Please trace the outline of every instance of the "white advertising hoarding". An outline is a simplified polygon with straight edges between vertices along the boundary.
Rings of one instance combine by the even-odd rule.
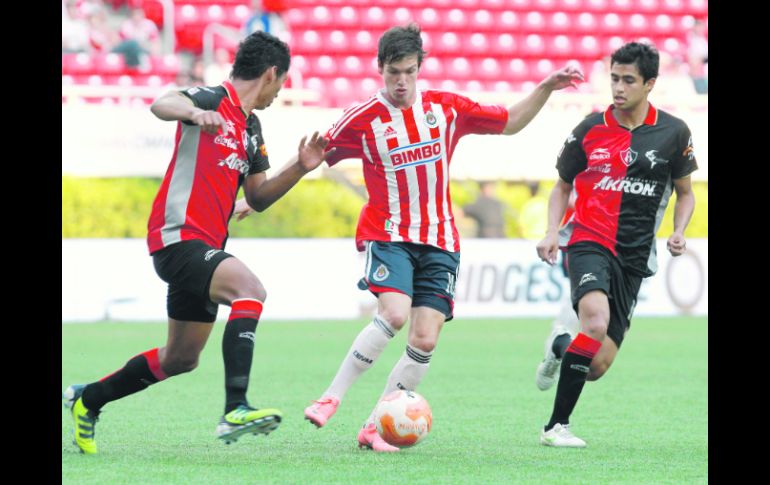
[[[364,254],[356,252],[352,239],[231,239],[225,249],[248,265],[264,284],[268,295],[263,315],[264,319],[345,319],[371,316],[377,301],[369,292],[359,290],[355,283],[363,276]],[[113,320],[166,321],[166,284],[156,275],[144,239],[62,239],[62,318],[63,322]],[[569,284],[559,266],[551,267],[537,259],[534,241],[516,240],[465,239],[462,243],[461,267],[456,286],[455,317],[551,317],[559,311],[561,300],[569,290]],[[659,272],[642,284],[635,316],[693,315],[708,315],[708,239],[689,240],[687,254],[673,259],[665,249],[665,239],[658,241]],[[227,319],[228,308],[220,305],[219,319]]]

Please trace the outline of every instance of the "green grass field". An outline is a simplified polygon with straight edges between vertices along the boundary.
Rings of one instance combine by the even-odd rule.
[[[381,392],[388,374],[405,347],[406,331],[399,333],[372,368],[351,389],[333,419],[320,431],[303,419],[303,409],[326,388],[363,321],[289,322],[263,322],[258,329],[249,395],[252,405],[282,408],[286,419],[270,436],[246,436],[228,447],[213,437],[224,399],[221,348],[223,325],[217,323],[196,371],[171,379],[105,407],[97,427],[98,456],[83,456],[71,442],[72,424],[68,410],[62,409],[62,482],[74,484],[262,484],[360,483],[439,484],[469,483],[586,484],[704,484],[708,482],[708,331],[706,318],[636,318],[613,368],[598,382],[587,383],[571,420],[574,432],[589,443],[586,449],[554,449],[539,445],[539,429],[549,418],[555,390],[541,392],[534,385],[534,375],[551,322],[544,320],[456,320],[446,325],[425,380],[417,390],[429,400],[434,414],[432,434],[416,447],[385,455],[357,449],[356,434]],[[62,324],[62,390],[70,383],[93,381],[121,367],[131,356],[165,342],[165,324]]]

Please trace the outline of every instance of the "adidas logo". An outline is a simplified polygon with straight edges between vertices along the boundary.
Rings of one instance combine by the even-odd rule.
[[[397,132],[394,130],[392,126],[388,126],[384,133],[385,138],[390,137],[397,136]]]

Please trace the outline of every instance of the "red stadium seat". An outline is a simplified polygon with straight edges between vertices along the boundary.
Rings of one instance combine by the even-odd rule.
[[[470,17],[469,22],[469,26],[470,30],[475,31],[487,31],[492,30],[494,26],[492,14],[487,10],[482,9],[474,12]]]
[[[224,23],[226,19],[225,12],[223,8],[219,5],[215,4],[202,9],[201,16],[202,21],[207,24],[212,23]]]
[[[495,58],[488,57],[481,60],[476,60],[473,64],[473,71],[475,75],[484,80],[495,80],[500,79],[502,71],[500,64]]]
[[[359,99],[362,100],[368,99],[370,96],[377,92],[381,85],[381,80],[376,79],[374,78],[368,77],[361,79],[358,83],[358,88],[360,95]]]
[[[416,17],[411,10],[403,7],[400,7],[390,12],[391,23],[394,25],[406,25],[412,22]]]
[[[532,10],[532,6],[533,2],[532,0],[508,0],[509,7],[517,11],[522,12],[528,12]]]
[[[484,90],[484,85],[479,81],[475,79],[472,79],[464,83],[464,88],[461,90],[470,93],[475,93],[480,92]]]
[[[438,58],[434,57],[427,57],[421,66],[420,71],[420,77],[430,79],[441,79],[445,76],[445,72],[442,61]]]
[[[175,76],[180,69],[180,60],[175,54],[169,54],[164,56],[151,56],[150,58],[152,69],[152,73],[154,74],[166,76]]]
[[[334,25],[338,27],[355,28],[359,25],[360,20],[359,17],[358,10],[350,6],[345,6],[340,9],[333,12],[334,18]]]
[[[453,0],[452,5],[453,3],[456,7],[468,12],[478,8],[479,6],[479,0]]]
[[[196,6],[188,4],[175,6],[175,28],[180,31],[180,27],[189,24],[194,24],[201,21],[201,13]]]
[[[672,18],[669,15],[662,14],[655,16],[652,26],[651,32],[655,35],[671,35],[675,34],[675,24]]]
[[[669,53],[674,56],[685,56],[686,52],[686,44],[678,39],[673,37],[669,37],[664,40],[661,46],[663,50]]]
[[[121,74],[126,70],[124,56],[116,53],[110,53],[106,54],[99,54],[94,56],[94,64],[96,72],[103,74]]]
[[[542,55],[545,51],[545,43],[541,35],[535,34],[529,34],[524,38],[524,42],[520,45],[520,49],[523,55],[527,56],[534,57]]]
[[[649,29],[649,24],[646,17],[641,14],[633,14],[627,19],[625,31],[629,35],[635,36],[647,34]]]
[[[565,35],[558,35],[551,38],[546,42],[547,48],[546,56],[561,58],[573,56],[573,40],[569,37]]]
[[[606,0],[584,0],[583,6],[583,10],[587,12],[596,12],[603,13],[609,11],[608,4],[609,2]]]
[[[556,9],[565,11],[570,12],[574,12],[582,10],[583,6],[582,5],[582,0],[558,0]]]
[[[325,50],[321,40],[321,36],[315,30],[307,30],[301,35],[294,38],[294,44],[292,47],[292,51],[296,50],[297,53],[315,53]]]
[[[662,12],[670,14],[682,14],[684,11],[686,6],[685,5],[684,0],[662,0]]]
[[[423,50],[429,53],[429,54],[433,52],[433,44],[434,46],[433,38],[430,34],[424,31],[421,31],[420,34],[423,44]]]
[[[311,68],[308,60],[305,56],[301,55],[291,55],[291,68],[292,70],[296,69],[298,71],[302,74],[303,78],[307,76],[310,72]]]
[[[599,24],[598,32],[605,35],[612,34],[617,34],[622,32],[624,28],[623,26],[623,22],[620,16],[615,13],[607,13],[601,17]]]
[[[530,72],[528,64],[523,60],[519,58],[515,58],[503,64],[504,74],[502,77],[508,80],[515,81],[521,81],[530,78]]]
[[[606,11],[617,13],[619,14],[624,13],[629,13],[633,10],[634,4],[634,0],[610,0],[610,3]]]
[[[572,17],[561,11],[550,14],[546,17],[546,31],[550,33],[555,33],[566,34],[571,32],[571,18]]]
[[[460,41],[464,49],[462,50],[468,55],[479,56],[488,54],[490,46],[486,35],[477,32],[465,37]]]
[[[527,32],[535,32],[539,33],[545,31],[545,18],[540,12],[534,11],[526,14],[523,19],[522,26],[523,30]]]
[[[444,79],[446,80],[441,81],[439,85],[438,89],[446,91],[451,91],[455,92],[459,91],[459,86],[457,82],[451,79]]]
[[[419,23],[423,29],[437,29],[441,22],[441,19],[438,13],[435,9],[431,8],[427,8],[420,11],[418,15]]]
[[[573,22],[573,28],[576,33],[595,33],[597,30],[598,23],[595,15],[588,12],[584,12],[577,15],[577,18]]]
[[[708,0],[688,0],[685,10],[686,13],[697,17],[706,16],[708,13]]]
[[[351,50],[363,54],[376,55],[378,38],[374,36],[370,31],[362,30],[355,33],[355,36],[351,38]]]
[[[292,29],[301,30],[308,28],[309,22],[308,17],[307,10],[299,8],[291,8],[284,14],[284,18],[286,22]]]
[[[468,26],[467,23],[466,14],[461,10],[456,8],[448,11],[443,16],[442,28],[446,30],[453,31],[461,31],[466,30]]]
[[[531,8],[541,11],[553,11],[558,8],[559,4],[556,0],[535,0]]]
[[[505,0],[479,0],[479,8],[491,10],[491,11],[500,10],[505,7]]]
[[[381,30],[387,26],[388,21],[382,8],[374,6],[367,9],[364,12],[361,24],[365,28],[371,30]]]
[[[459,37],[453,32],[445,32],[434,42],[434,50],[438,56],[439,55],[456,54],[460,49],[460,44]]]
[[[330,77],[337,74],[337,68],[335,60],[331,56],[323,55],[311,61],[311,75],[322,77]]]
[[[94,59],[86,53],[80,53],[76,54],[62,54],[62,69],[63,73],[72,74],[89,74],[95,72],[95,66]]]
[[[311,10],[309,17],[309,24],[310,28],[319,29],[323,28],[328,27],[332,24],[332,15],[329,9],[325,6],[317,6]]]
[[[340,62],[338,62],[338,66],[340,74],[352,78],[356,78],[362,76],[365,72],[365,66],[357,56],[347,56]]]
[[[575,56],[583,58],[598,58],[601,54],[601,46],[596,37],[589,35],[590,36],[585,36],[579,39],[575,48]]]
[[[500,32],[504,32],[513,33],[518,32],[521,24],[521,19],[519,14],[509,10],[507,10],[500,13],[495,19],[495,29]]]
[[[75,80],[73,76],[69,75],[62,75],[62,85],[65,86],[75,85]]]
[[[611,37],[602,39],[601,46],[601,55],[608,55],[616,50],[626,43],[625,39],[620,36],[613,36]]]
[[[234,6],[229,6],[225,8],[226,23],[230,24],[230,25],[239,27],[243,25],[249,17],[251,13],[249,9],[246,5],[238,5]]]
[[[350,47],[349,49],[350,42],[345,33],[340,30],[334,30],[323,35],[323,42],[325,46],[325,50],[330,53],[343,54],[350,52]]]
[[[505,93],[510,93],[514,91],[514,87],[509,81],[500,80],[487,84],[487,90],[490,91]]]
[[[467,58],[463,57],[456,57],[449,62],[449,68],[447,72],[447,76],[455,80],[472,78],[474,74],[471,68],[471,65]]]
[[[124,74],[118,77],[116,84],[123,87],[129,87],[134,85],[134,81],[132,77]]]
[[[102,76],[94,74],[88,76],[87,84],[91,86],[100,86],[104,84],[104,80],[103,80]]]
[[[658,4],[658,0],[636,0],[636,12],[640,13],[651,14],[656,13],[662,11]]]
[[[493,36],[493,43],[490,52],[490,54],[502,57],[511,57],[517,50],[516,38],[512,35],[508,33],[501,33]]]
[[[548,59],[541,59],[537,61],[533,61],[534,63],[530,68],[535,78],[538,82],[553,72],[556,68],[552,60]]]

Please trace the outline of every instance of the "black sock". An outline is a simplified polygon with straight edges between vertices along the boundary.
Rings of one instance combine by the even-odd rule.
[[[83,404],[89,410],[97,412],[107,403],[145,389],[150,385],[160,381],[167,377],[160,367],[157,353],[159,349],[155,348],[132,357],[120,370],[97,381],[87,385],[82,394]]]
[[[222,342],[222,349],[225,371],[225,389],[226,393],[225,414],[242,405],[248,405],[246,394],[248,388],[249,378],[253,355],[255,332],[262,309],[262,303],[257,300],[249,299],[240,299],[233,302],[229,321],[227,322]]]
[[[556,337],[552,345],[552,351],[555,355],[557,359],[561,359],[566,351],[572,340],[571,336],[568,334],[563,334]]]
[[[587,378],[591,362],[601,346],[600,342],[580,333],[567,349],[562,360],[552,416],[545,428],[546,432],[558,423],[564,425],[569,424],[569,418],[577,402]]]

